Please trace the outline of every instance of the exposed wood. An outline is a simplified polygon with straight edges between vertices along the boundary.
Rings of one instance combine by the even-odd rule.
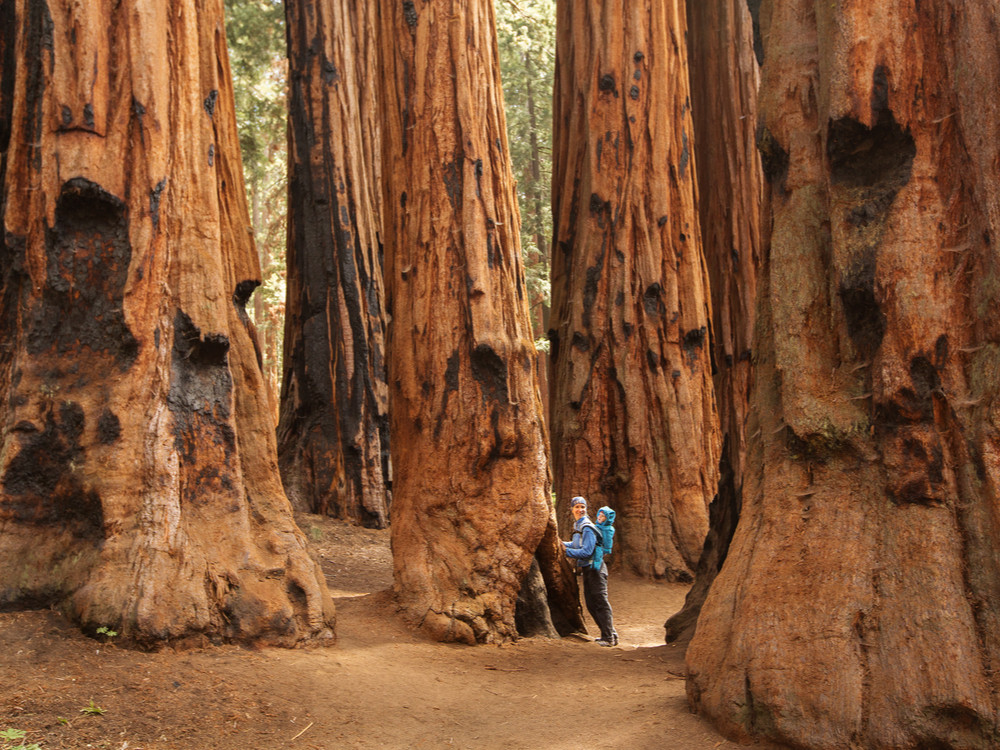
[[[726,563],[710,591],[686,658],[692,674],[687,687],[694,706],[732,736],[762,736],[802,748],[996,747],[1000,738],[1000,601],[998,421],[1000,348],[998,240],[1000,236],[998,102],[990,93],[1000,88],[1000,35],[995,1],[826,3],[774,0],[761,7],[763,65],[761,150],[773,192],[773,232],[762,276],[743,512]]]
[[[730,0],[688,0],[690,65],[701,227],[712,292],[716,399],[723,442],[718,489],[709,508],[709,531],[684,608],[665,623],[667,641],[690,640],[708,589],[723,564],[740,515],[746,439],[745,429],[751,377],[751,348],[754,325],[758,274],[770,211],[765,199],[765,183],[755,139],[759,68],[754,56],[752,19],[745,2]]]
[[[285,366],[278,431],[279,457],[284,485],[293,504],[299,509],[332,516],[381,529],[388,524],[388,388],[385,379],[383,292],[381,257],[378,170],[379,135],[374,104],[375,45],[372,21],[373,5],[335,0],[287,0],[286,5],[290,69],[288,270],[285,328]]]
[[[573,495],[585,495],[594,509],[607,503],[618,511],[617,555],[626,566],[642,575],[690,581],[708,528],[708,503],[715,491],[719,451],[710,356],[711,340],[708,279],[697,216],[686,48],[686,14],[682,0],[651,0],[637,4],[613,0],[558,3],[554,146],[553,211],[556,228],[552,262],[552,343],[551,438],[556,494],[566,504]]]
[[[332,635],[333,605],[280,485],[271,420],[252,327],[244,306],[260,279],[242,180],[221,0],[189,0],[157,5],[4,1],[0,4],[2,203],[0,330],[0,605],[59,605],[86,628],[109,627],[146,646],[190,638],[291,644]]]
[[[545,580],[574,581],[561,558],[549,493],[544,433],[519,242],[519,218],[509,161],[492,1],[431,0],[420,3],[380,2],[383,66],[383,162],[386,256],[385,274],[391,313],[389,360],[394,491],[392,529],[395,588],[403,613],[437,639],[470,643],[500,641],[515,637],[514,604],[536,550]]]

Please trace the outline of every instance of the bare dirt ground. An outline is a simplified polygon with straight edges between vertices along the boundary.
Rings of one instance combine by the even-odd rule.
[[[50,748],[102,748],[118,750],[234,750],[360,748],[600,748],[718,750],[738,747],[688,711],[684,689],[682,648],[662,645],[662,622],[682,604],[687,587],[612,576],[609,589],[621,646],[607,649],[576,639],[524,639],[511,645],[469,647],[434,643],[404,627],[396,617],[387,589],[392,585],[388,532],[359,529],[314,515],[298,519],[323,567],[338,607],[337,645],[331,648],[249,650],[231,646],[182,651],[139,652],[85,637],[53,611],[0,613],[0,728],[26,731],[24,742]],[[0,739],[0,750],[19,744]]]

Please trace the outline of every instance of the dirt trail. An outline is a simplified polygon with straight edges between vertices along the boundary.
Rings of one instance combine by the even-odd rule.
[[[388,532],[357,529],[315,515],[298,518],[324,568],[338,604],[338,646],[328,649],[248,650],[235,647],[139,653],[84,637],[51,611],[0,613],[0,728],[27,730],[26,740],[47,748],[112,748],[116,750],[261,750],[273,748],[527,748],[677,748],[681,750],[722,750],[736,747],[686,709],[682,649],[662,645],[662,621],[681,605],[687,587],[611,576],[610,593],[622,645],[611,649],[576,640],[524,639],[511,645],[471,647],[435,644],[406,629],[397,619],[387,592],[391,578]],[[81,713],[93,701],[105,714]]]

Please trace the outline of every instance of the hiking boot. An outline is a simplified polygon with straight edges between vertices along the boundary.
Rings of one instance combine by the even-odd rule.
[[[610,645],[613,646],[617,646],[619,643],[618,635],[614,634],[613,636],[612,634]]]
[[[596,644],[603,647],[609,647],[615,644],[611,640],[607,640],[603,638],[595,641]]]

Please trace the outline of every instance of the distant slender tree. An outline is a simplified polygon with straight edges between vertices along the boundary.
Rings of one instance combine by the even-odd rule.
[[[329,0],[286,0],[290,69],[288,270],[285,327],[285,366],[278,430],[279,459],[286,490],[296,508],[326,514],[379,529],[388,525],[388,391],[385,380],[383,298],[379,204],[375,152],[379,149],[373,85],[361,85],[372,77],[375,64],[372,20],[364,14],[373,12],[374,4]]]
[[[690,638],[709,587],[724,561],[740,515],[744,461],[746,449],[745,421],[749,405],[752,333],[754,329],[757,279],[766,227],[765,181],[755,140],[757,91],[760,72],[753,48],[753,22],[744,0],[688,0],[690,69],[700,216],[706,260],[711,277],[716,399],[723,442],[718,489],[710,507],[709,533],[684,607],[666,623],[667,641]]]
[[[550,503],[545,444],[519,243],[519,218],[511,175],[491,0],[433,0],[417,3],[380,2],[382,37],[386,271],[391,316],[389,361],[394,488],[392,530],[395,588],[405,615],[437,639],[470,643],[499,641],[515,636],[515,600],[536,554],[551,594],[569,598],[579,617],[572,575],[563,562]]]
[[[58,604],[85,627],[112,626],[129,639],[148,644],[198,637],[291,644],[330,633],[334,608],[281,488],[258,353],[245,305],[261,276],[251,237],[241,174],[221,0],[183,0],[136,9],[129,3],[27,3],[1,0],[0,13],[0,135],[2,199],[0,206],[0,332],[0,606]]]
[[[552,329],[551,437],[556,493],[561,500],[584,494],[595,508],[606,503],[618,510],[620,556],[626,566],[643,575],[690,581],[708,528],[708,503],[716,489],[718,442],[710,358],[711,341],[708,280],[697,217],[685,36],[686,18],[682,0],[652,0],[636,5],[617,0],[564,1],[558,4],[555,104],[553,202],[556,225],[552,267]]]
[[[862,4],[775,0],[762,6],[761,148],[773,200],[773,230],[762,273],[743,510],[726,562],[709,593],[687,655],[689,697],[696,708],[732,736],[763,736],[795,748],[994,748],[1000,745],[1000,434],[1000,313],[997,291],[1000,280],[1000,139],[996,139],[998,104],[988,93],[1000,89],[1000,14],[992,0],[970,0],[962,4],[884,0]]]

